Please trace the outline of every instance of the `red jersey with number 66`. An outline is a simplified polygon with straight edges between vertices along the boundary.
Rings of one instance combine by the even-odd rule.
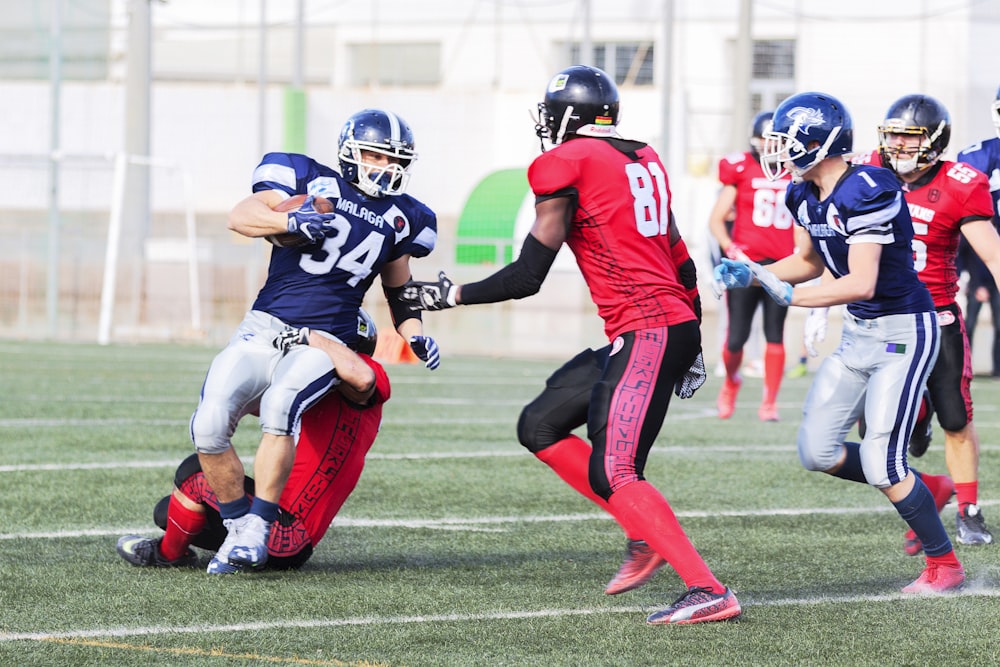
[[[993,215],[993,204],[987,176],[967,164],[941,160],[931,167],[913,183],[902,185],[912,220],[914,233],[912,244],[914,255],[914,264],[920,279],[930,290],[936,309],[954,303],[958,288],[958,277],[955,261],[960,239],[960,227],[967,222],[984,219],[991,220]],[[879,150],[875,151],[854,161],[882,166]]]
[[[751,259],[758,262],[765,260],[779,260],[794,252],[794,219],[784,203],[786,189],[790,181],[790,177],[772,182],[766,178],[758,160],[749,152],[729,154],[718,162],[718,177],[722,184],[736,187],[735,215],[731,237],[733,242]]]
[[[666,172],[655,150],[642,142],[579,137],[558,145],[537,157],[528,168],[528,179],[536,198],[558,193],[576,194],[577,204],[566,242],[573,253],[605,325],[609,341],[624,332],[683,323],[696,318],[671,253],[671,195]]]

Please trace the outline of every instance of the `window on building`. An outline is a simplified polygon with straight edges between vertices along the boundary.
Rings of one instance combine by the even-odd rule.
[[[653,86],[654,48],[652,42],[594,42],[592,46],[592,64],[612,75],[618,85]],[[578,64],[583,60],[581,44],[577,42],[568,45],[567,51],[569,63]]]
[[[380,43],[378,44],[355,44],[350,46],[351,72],[351,83],[356,86],[378,85],[391,86],[417,86],[438,84],[441,80],[441,48],[439,43]]]
[[[777,40],[754,40],[753,47],[752,78],[750,82],[751,110],[754,115],[763,110],[774,109],[782,100],[795,93],[795,39],[779,39]]]

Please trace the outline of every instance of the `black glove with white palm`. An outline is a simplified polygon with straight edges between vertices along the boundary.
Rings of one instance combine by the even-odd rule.
[[[457,285],[441,270],[437,281],[421,281],[409,280],[403,287],[400,299],[409,305],[412,310],[422,310],[435,311],[450,308],[457,305],[456,300]]]
[[[684,399],[691,398],[694,394],[706,381],[706,372],[702,353],[700,351],[694,362],[684,376],[675,383],[674,392],[679,398]]]

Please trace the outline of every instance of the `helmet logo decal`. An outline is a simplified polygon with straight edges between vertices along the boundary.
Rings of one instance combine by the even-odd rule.
[[[561,73],[555,76],[551,81],[548,88],[548,93],[557,92],[565,89],[569,81],[569,74]]]
[[[803,133],[808,134],[811,128],[823,125],[825,121],[822,111],[818,109],[803,107],[796,107],[786,112],[786,117],[793,121],[792,127],[788,133],[793,136],[800,128]]]
[[[595,125],[613,125],[613,119],[609,116],[596,116],[595,121]]]

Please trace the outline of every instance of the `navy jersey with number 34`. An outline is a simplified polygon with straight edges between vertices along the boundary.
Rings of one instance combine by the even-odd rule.
[[[934,309],[930,294],[920,281],[914,268],[912,247],[913,229],[910,215],[895,175],[887,169],[863,165],[851,165],[836,185],[831,195],[822,201],[818,199],[816,186],[807,181],[789,185],[786,196],[786,204],[800,225],[809,232],[813,247],[833,275],[838,278],[848,273],[848,249],[852,243],[867,242],[882,244],[876,291],[871,299],[852,302],[847,305],[848,312],[858,318],[869,319],[895,314],[926,312]]]
[[[252,191],[280,190],[290,195],[303,194],[326,197],[334,204],[335,219],[330,224],[331,230],[321,243],[295,248],[273,247],[267,279],[252,308],[269,313],[289,325],[331,332],[348,345],[357,338],[357,314],[365,294],[385,264],[407,254],[418,259],[433,251],[437,236],[435,214],[426,206],[407,194],[377,198],[368,197],[352,186],[337,172],[305,155],[285,153],[267,153],[254,171]]]

